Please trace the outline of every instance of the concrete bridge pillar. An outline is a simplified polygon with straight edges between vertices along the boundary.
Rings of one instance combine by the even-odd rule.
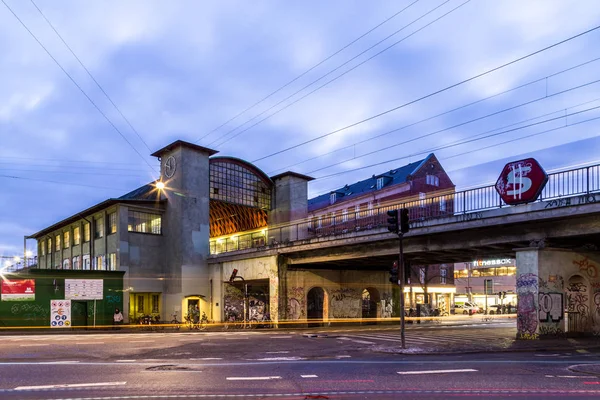
[[[517,250],[516,258],[517,272],[516,289],[518,297],[517,316],[517,339],[537,339],[545,337],[559,337],[585,335],[600,335],[600,284],[599,267],[600,255],[596,252],[578,252],[569,250],[537,247]]]

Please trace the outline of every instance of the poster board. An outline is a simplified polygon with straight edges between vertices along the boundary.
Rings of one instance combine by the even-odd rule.
[[[50,300],[50,326],[53,328],[67,328],[71,327],[71,300]]]
[[[12,279],[1,279],[0,300],[3,301],[35,301],[35,279],[20,279],[16,280]]]
[[[65,299],[70,300],[103,300],[103,279],[65,279]]]

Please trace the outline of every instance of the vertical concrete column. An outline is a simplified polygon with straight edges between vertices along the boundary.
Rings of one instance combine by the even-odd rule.
[[[516,265],[517,269],[516,290],[518,298],[517,311],[517,339],[538,339],[538,307],[539,285],[539,248],[526,248],[516,250]]]
[[[271,319],[275,322],[288,319],[287,311],[288,307],[288,283],[287,274],[288,266],[286,257],[279,255],[277,259],[278,293],[277,299],[272,293],[271,297],[271,301],[277,301],[278,305],[277,310],[275,310],[271,307]],[[277,311],[277,315],[273,312]]]
[[[307,224],[289,226],[295,222],[304,221],[308,215],[308,192],[307,183],[315,178],[288,171],[284,173],[271,177],[275,185],[273,197],[273,202],[272,209],[269,215],[269,244],[273,240],[280,242],[294,241],[303,239],[308,236],[307,228]]]
[[[118,239],[117,260],[118,271],[124,271],[123,280],[122,305],[122,311],[125,321],[129,321],[129,311],[130,307],[129,300],[129,288],[131,285],[129,270],[130,266],[129,254],[129,242],[128,219],[128,207],[120,205],[117,210],[118,216],[117,220],[118,225],[117,230]]]

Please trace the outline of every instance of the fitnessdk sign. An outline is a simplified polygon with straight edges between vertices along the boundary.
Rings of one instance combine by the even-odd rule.
[[[504,202],[509,205],[514,205],[532,202],[536,200],[545,186],[548,180],[548,175],[536,160],[532,158],[528,158],[506,164],[495,185],[495,187]]]
[[[1,283],[1,301],[35,301],[35,280],[31,279],[13,280],[5,280],[3,279]]]

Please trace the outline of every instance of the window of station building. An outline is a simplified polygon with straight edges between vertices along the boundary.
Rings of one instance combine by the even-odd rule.
[[[55,238],[55,251],[60,251],[61,249],[61,237],[60,235],[56,235]]]
[[[73,245],[76,246],[80,244],[80,238],[81,240],[80,233],[80,229],[79,227],[75,227],[73,231]]]
[[[216,200],[266,209],[271,209],[271,189],[256,173],[247,167],[230,161],[223,161],[219,162],[215,161],[210,163],[210,198]]]
[[[66,258],[68,259],[64,259],[62,263],[62,269],[67,270],[71,269],[70,263],[70,259]]]
[[[161,215],[149,213],[133,211],[130,210],[128,216],[128,231],[133,232],[155,234],[162,234],[161,219]]]
[[[104,235],[104,223],[103,218],[98,218],[94,220],[95,233],[94,238],[97,239],[102,238]]]
[[[107,269],[111,271],[115,271],[118,269],[117,266],[117,260],[116,253],[111,253],[108,255],[107,264]]]
[[[158,295],[152,295],[152,313],[159,313],[159,300],[160,296]]]
[[[52,242],[50,238],[48,239],[47,240],[47,248],[48,254],[51,254],[52,250]]]
[[[96,270],[105,270],[105,260],[104,256],[97,256],[95,259],[95,264],[93,269]]]
[[[83,255],[82,259],[83,261],[82,266],[84,271],[85,270],[90,270],[91,268],[90,257],[89,253],[88,255]]]
[[[89,242],[91,238],[90,231],[90,223],[85,223],[84,226],[84,242]]]
[[[73,270],[80,270],[81,268],[80,260],[80,256],[76,256],[72,258],[72,266]]]
[[[45,241],[41,241],[39,246],[41,255],[44,256],[46,255],[46,245]]]
[[[63,244],[65,249],[69,248],[70,246],[70,231],[67,231],[63,233]]]
[[[108,234],[113,234],[117,232],[117,216],[116,212],[111,212],[113,213],[108,214]]]

